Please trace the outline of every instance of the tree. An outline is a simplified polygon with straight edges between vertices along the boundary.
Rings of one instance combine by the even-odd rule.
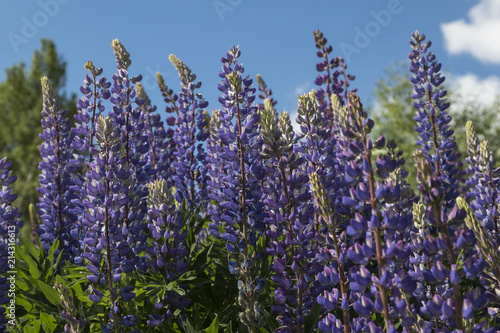
[[[68,109],[71,120],[76,112],[76,95],[67,96],[61,92],[65,84],[66,62],[58,55],[54,42],[47,39],[42,39],[40,49],[35,51],[29,71],[22,62],[6,69],[6,80],[0,83],[0,111],[2,120],[0,126],[0,156],[6,156],[13,164],[12,168],[13,172],[18,178],[14,186],[14,190],[19,196],[15,204],[22,211],[25,222],[29,221],[29,204],[38,202],[38,193],[36,189],[38,182],[38,164],[41,160],[39,151],[41,127],[42,94],[40,80],[41,76],[48,76],[64,108]]]
[[[414,130],[415,124],[414,118],[415,112],[411,95],[413,91],[413,86],[409,79],[409,73],[404,63],[393,63],[391,66],[386,68],[387,77],[383,79],[379,79],[374,91],[376,98],[373,108],[371,112],[375,121],[374,138],[378,137],[383,133],[388,140],[393,139],[403,152],[403,156],[406,162],[405,167],[409,174],[407,181],[411,184],[413,188],[416,188],[416,169],[413,162],[412,154],[414,150],[418,148],[415,142],[419,134]]]

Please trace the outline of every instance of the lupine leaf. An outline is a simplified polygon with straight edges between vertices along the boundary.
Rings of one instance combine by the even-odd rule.
[[[213,320],[211,324],[205,331],[207,333],[218,333],[219,331],[219,322],[217,314],[214,320]]]

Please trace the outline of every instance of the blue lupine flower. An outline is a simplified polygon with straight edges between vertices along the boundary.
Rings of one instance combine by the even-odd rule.
[[[176,123],[176,131],[174,138],[176,149],[173,153],[175,157],[174,164],[174,172],[172,176],[178,190],[176,194],[180,202],[185,197],[190,208],[201,204],[204,208],[207,204],[206,191],[206,155],[203,143],[208,137],[208,122],[209,118],[205,109],[208,105],[208,102],[204,100],[201,94],[195,91],[201,87],[201,81],[195,82],[196,76],[183,62],[173,55],[170,55],[169,59],[178,71],[179,76],[181,83],[181,90],[178,95],[178,105],[179,113]]]
[[[268,216],[266,220],[270,228],[267,233],[270,239],[270,247],[267,251],[276,258],[272,266],[275,272],[273,276],[286,301],[277,319],[281,326],[277,331],[281,332],[292,331],[302,332],[304,328],[304,319],[309,313],[314,302],[314,278],[318,268],[314,266],[314,258],[316,254],[314,221],[311,212],[305,204],[310,198],[306,183],[307,179],[306,170],[300,168],[304,159],[297,156],[293,150],[296,141],[288,112],[281,112],[279,119],[272,105],[272,101],[267,98],[264,102],[264,108],[260,111],[261,119],[260,123],[262,146],[262,167],[269,176],[263,179],[263,203],[268,205]],[[294,283],[288,283],[289,277],[293,277]],[[275,202],[279,202],[279,209],[275,206]]]
[[[328,58],[333,50],[331,45],[327,46],[327,40],[319,30],[314,31],[315,44],[317,49],[317,56],[322,60],[316,64],[316,70],[324,74],[319,74],[314,83],[320,87],[315,95],[319,105],[318,106],[323,118],[332,129],[334,129],[339,120],[338,109],[335,105],[332,105],[332,97],[335,96],[339,101],[341,106],[345,105],[347,101],[349,92],[356,92],[358,89],[349,89],[350,81],[354,80],[356,76],[346,73],[347,65],[342,57]]]
[[[149,190],[148,205],[148,212],[149,222],[148,227],[151,238],[151,243],[147,250],[147,254],[153,271],[159,272],[167,283],[171,282],[187,271],[188,265],[186,259],[188,252],[185,241],[187,235],[182,218],[181,212],[175,199],[171,189],[168,185],[166,180],[162,179],[158,179],[148,185]],[[166,293],[163,299],[160,300],[164,307],[168,307],[168,313],[172,314],[178,309],[182,309],[189,305],[189,299],[172,291]],[[166,317],[167,320],[174,316],[171,315]]]
[[[86,230],[85,252],[83,256],[88,262],[87,269],[93,274],[89,276],[89,281],[93,282],[98,281],[107,284],[111,304],[115,304],[118,294],[115,276],[131,272],[135,267],[135,261],[127,258],[130,250],[127,240],[128,231],[123,208],[124,203],[129,201],[126,193],[130,192],[130,179],[131,175],[126,162],[126,158],[123,154],[121,139],[118,130],[114,126],[111,118],[100,116],[96,119],[96,133],[95,137],[97,148],[92,148],[91,152],[94,156],[94,160],[90,163],[86,178],[86,198],[84,203],[85,209],[82,222]],[[93,302],[99,302],[103,294],[94,288],[94,294],[88,295]],[[113,323],[118,323],[118,316],[115,310],[111,312]]]
[[[124,155],[123,164],[123,174],[128,173],[127,181],[124,185],[129,187],[129,191],[125,192],[119,203],[123,206],[122,210],[123,220],[122,232],[124,237],[122,252],[128,251],[123,261],[124,273],[137,269],[144,271],[146,267],[146,258],[137,256],[147,248],[147,237],[146,233],[147,225],[144,221],[147,211],[146,199],[148,194],[147,185],[153,172],[148,162],[149,142],[144,109],[142,107],[146,100],[137,96],[137,92],[133,85],[141,80],[142,76],[129,77],[128,68],[131,64],[130,55],[118,40],[113,40],[112,45],[116,60],[118,72],[113,75],[113,84],[110,89],[111,95],[110,100],[113,106],[109,114],[114,127],[122,129],[119,131],[121,145]]]
[[[226,239],[232,239],[231,235],[236,236],[237,242],[231,245],[239,253],[238,266],[233,269],[240,281],[239,305],[245,310],[240,314],[240,319],[243,325],[256,329],[264,324],[265,318],[259,309],[257,298],[261,291],[257,292],[255,287],[261,279],[253,274],[256,253],[251,253],[249,245],[254,246],[264,230],[264,205],[260,202],[261,192],[260,182],[257,175],[253,172],[260,163],[260,144],[257,129],[258,129],[259,115],[253,103],[255,99],[255,89],[251,88],[252,80],[248,77],[243,77],[244,68],[238,60],[241,53],[238,47],[234,47],[222,58],[223,70],[219,74],[223,81],[217,86],[223,95],[219,99],[223,109],[216,113],[216,121],[220,127],[216,129],[211,125],[210,138],[208,145],[209,152],[207,169],[210,176],[209,184],[210,199],[218,203],[210,205],[209,210],[213,221],[225,229]],[[211,225],[211,233],[218,234],[217,225]]]
[[[412,47],[409,57],[411,61],[410,70],[413,74],[412,82],[416,90],[412,95],[417,112],[415,128],[419,134],[418,143],[422,148],[414,154],[417,165],[417,177],[425,211],[425,220],[431,232],[438,232],[438,238],[432,238],[428,231],[424,231],[423,249],[424,254],[420,259],[427,269],[419,269],[416,275],[422,274],[425,284],[431,284],[431,294],[418,300],[427,304],[419,311],[433,318],[440,316],[449,317],[450,311],[454,311],[454,323],[448,327],[464,330],[464,320],[469,318],[469,309],[464,307],[469,301],[466,295],[464,300],[458,287],[449,288],[446,282],[450,277],[450,267],[453,272],[453,280],[457,281],[457,273],[475,281],[481,264],[475,254],[474,239],[469,231],[465,229],[464,218],[466,213],[456,205],[459,192],[459,180],[462,175],[458,161],[459,157],[453,133],[449,126],[451,119],[447,112],[449,104],[445,98],[447,92],[440,86],[445,78],[440,74],[441,65],[429,49],[431,42],[424,43],[425,36],[415,32],[410,43]],[[464,272],[456,271],[457,251],[463,251],[463,256],[468,259],[464,265]],[[446,307],[449,298],[453,298],[454,309]]]
[[[55,240],[59,240],[59,251],[65,249],[64,258],[71,259],[76,255],[71,249],[79,247],[79,241],[72,236],[75,230],[77,235],[80,227],[78,223],[74,223],[77,219],[73,208],[74,204],[75,194],[72,190],[78,167],[70,162],[73,157],[73,150],[70,146],[74,137],[70,129],[70,121],[65,110],[60,109],[59,103],[47,77],[41,78],[43,97],[42,124],[43,132],[39,135],[43,141],[40,149],[42,160],[39,164],[40,173],[39,177],[40,185],[38,189],[39,193],[38,213],[42,222],[40,234],[44,249],[48,250]]]

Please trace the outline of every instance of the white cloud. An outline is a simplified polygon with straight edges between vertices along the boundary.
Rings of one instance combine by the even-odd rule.
[[[305,81],[295,87],[294,92],[295,95],[301,95],[310,92],[311,88],[312,90],[312,85],[310,81]]]
[[[461,97],[465,102],[468,101],[478,103],[482,106],[491,106],[500,95],[500,77],[494,75],[481,79],[474,74],[468,74],[455,77],[451,76],[450,78],[452,91]]]
[[[500,29],[500,0],[480,0],[478,4],[469,10],[467,21],[463,19],[441,24],[441,29],[444,35],[446,50],[452,54],[459,54],[463,53],[470,54],[477,59],[483,62],[490,63],[500,63],[500,45],[499,41]]]

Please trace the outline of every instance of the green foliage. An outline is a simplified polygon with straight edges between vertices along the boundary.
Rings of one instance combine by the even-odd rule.
[[[407,69],[404,63],[393,63],[390,67],[386,68],[387,77],[378,81],[374,91],[376,98],[374,109],[372,113],[376,125],[373,132],[373,137],[377,138],[383,133],[387,139],[393,139],[403,152],[403,157],[406,162],[405,167],[409,174],[407,180],[413,188],[416,188],[416,170],[413,162],[412,153],[418,146],[414,143],[417,139],[417,132],[414,130],[415,122],[413,118],[415,114],[415,110],[413,106],[413,101],[410,95],[413,91],[413,86],[408,78]]]
[[[65,82],[66,70],[66,63],[58,54],[54,42],[46,39],[42,39],[40,49],[34,52],[30,68],[28,70],[24,63],[16,64],[6,69],[6,80],[0,83],[0,110],[2,117],[0,124],[0,156],[6,156],[13,164],[13,169],[19,180],[14,185],[14,190],[19,196],[15,203],[22,211],[25,222],[29,222],[29,204],[38,202],[38,194],[36,190],[38,182],[38,164],[40,160],[39,146],[42,142],[38,135],[41,131],[41,121],[42,93],[39,79],[43,76],[47,76],[50,80],[63,108],[67,109],[71,120],[76,112],[76,94],[69,97],[62,93]],[[29,224],[25,223],[27,227],[24,235],[28,236]]]
[[[455,135],[459,150],[463,156],[467,156],[466,128],[465,123],[470,120],[473,124],[479,141],[487,140],[490,146],[494,148],[493,155],[500,156],[500,95],[493,104],[486,106],[481,103],[478,99],[470,99],[464,100],[463,96],[451,94],[450,98],[452,102],[450,113],[452,118],[451,125],[455,131]]]

